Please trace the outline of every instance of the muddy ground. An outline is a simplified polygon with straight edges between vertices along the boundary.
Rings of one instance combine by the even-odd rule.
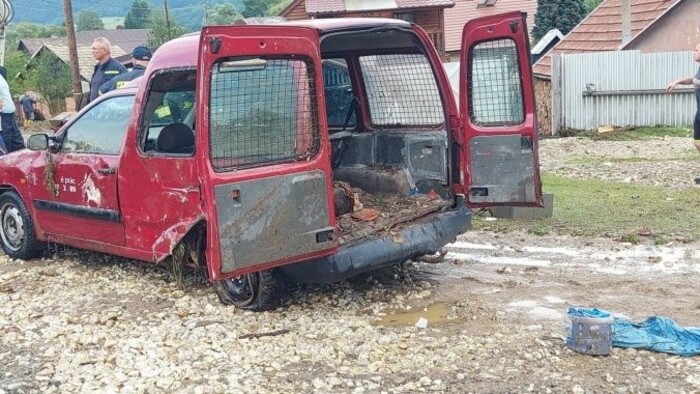
[[[563,340],[568,306],[598,307],[637,321],[653,315],[669,316],[683,326],[700,326],[700,243],[656,245],[650,244],[631,245],[612,240],[555,235],[539,236],[516,232],[503,234],[471,231],[449,246],[446,261],[435,265],[413,262],[333,285],[292,285],[285,306],[266,314],[245,312],[221,305],[206,282],[191,275],[183,288],[173,281],[167,268],[59,247],[43,259],[24,263],[0,257],[0,393],[31,392],[319,392],[413,392],[496,393],[507,392],[626,393],[649,392],[682,393],[700,392],[700,357],[686,358],[647,351],[615,348],[609,357],[581,355],[566,348]],[[543,166],[565,172],[560,165],[550,161],[545,142]],[[586,177],[590,169],[572,168],[568,173]]]

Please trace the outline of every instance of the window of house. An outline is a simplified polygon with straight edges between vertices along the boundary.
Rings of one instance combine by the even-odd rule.
[[[469,112],[472,122],[481,126],[500,126],[521,124],[524,120],[524,113],[522,85],[516,45],[512,39],[502,39],[479,43],[471,48],[468,71],[469,91]]]
[[[214,64],[211,73],[209,116],[210,147],[212,164],[215,170],[227,170],[254,167],[292,161],[304,161],[316,155],[319,149],[320,139],[317,116],[316,89],[313,65],[310,60],[296,57],[292,58],[229,58]]]
[[[395,13],[393,18],[405,21],[410,23],[414,23],[415,21],[415,16],[413,12],[402,12],[398,13]]]
[[[118,155],[121,149],[122,143],[132,111],[135,98],[135,95],[125,95],[110,98],[97,104],[75,121],[67,130],[62,142],[62,151],[73,153],[86,153],[110,155]]]

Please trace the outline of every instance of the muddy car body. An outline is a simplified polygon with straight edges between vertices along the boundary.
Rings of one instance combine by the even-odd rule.
[[[258,310],[275,304],[283,275],[298,281],[336,281],[377,267],[436,252],[470,226],[472,207],[499,205],[539,205],[541,198],[528,41],[523,14],[513,13],[472,21],[464,28],[461,95],[455,100],[436,51],[421,28],[395,19],[330,19],[257,26],[217,26],[167,43],[157,50],[138,86],[121,89],[103,96],[82,110],[54,135],[33,135],[28,149],[0,158],[2,245],[7,255],[26,260],[39,254],[47,241],[153,262],[172,257],[175,262],[188,261],[204,265],[223,302]]]

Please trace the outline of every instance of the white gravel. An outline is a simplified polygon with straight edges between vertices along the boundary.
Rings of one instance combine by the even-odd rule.
[[[644,351],[615,349],[609,357],[591,357],[572,352],[563,345],[564,313],[570,305],[598,306],[637,318],[661,313],[676,318],[680,325],[700,326],[700,304],[697,296],[699,244],[667,245],[652,250],[603,240],[522,234],[499,234],[470,232],[451,246],[446,262],[436,265],[410,263],[403,269],[389,269],[340,284],[294,286],[286,304],[274,312],[250,313],[221,305],[207,283],[190,276],[183,289],[171,281],[166,267],[62,248],[46,259],[20,263],[0,255],[0,393],[58,392],[191,393],[303,393],[488,392],[585,393],[700,392],[700,360]],[[684,161],[674,168],[675,158],[692,153],[688,139],[666,139],[643,144],[594,142],[589,140],[563,139],[541,141],[542,169],[577,176],[620,178],[624,161],[613,161],[613,170],[595,160],[604,154],[659,159],[664,170],[632,182],[668,182],[668,187],[685,187],[700,161]],[[576,157],[593,157],[592,163],[579,166],[582,160],[567,161]],[[415,327],[417,316],[429,320],[426,328]],[[395,318],[400,324],[383,326],[379,321]],[[439,316],[434,315],[435,305],[445,308]],[[270,335],[244,339],[247,334]]]

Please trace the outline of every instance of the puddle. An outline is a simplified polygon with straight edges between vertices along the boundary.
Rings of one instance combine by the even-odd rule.
[[[429,327],[441,324],[446,322],[450,309],[448,303],[436,303],[424,308],[416,310],[403,311],[405,310],[387,312],[386,316],[382,317],[381,321],[375,323],[380,326],[389,327],[413,326],[422,318],[427,320],[427,326]]]

